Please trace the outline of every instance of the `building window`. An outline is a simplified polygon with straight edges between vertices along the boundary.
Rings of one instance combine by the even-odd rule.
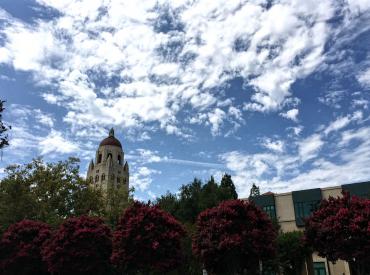
[[[99,173],[99,170],[96,170],[96,173]]]
[[[98,182],[99,180],[99,175],[96,175],[95,178],[95,182]]]
[[[120,177],[117,177],[117,183],[120,183]]]
[[[102,154],[100,154],[98,155],[98,159],[97,163],[101,163],[102,159]]]
[[[113,173],[111,176],[111,180],[114,181],[115,177]]]
[[[354,195],[359,197],[366,198],[370,199],[370,181],[368,182],[363,182],[350,184],[342,185],[342,189],[345,191],[349,192],[351,196]]]
[[[327,273],[326,274],[326,269],[325,262],[315,262],[313,263],[314,271],[314,275],[326,275]]]
[[[118,155],[118,160],[117,158],[118,164],[122,165],[120,164],[122,164],[121,155]]]
[[[105,179],[105,174],[103,173],[101,177],[101,180],[104,181]]]
[[[264,206],[261,208],[265,211],[263,212],[266,212],[271,219],[276,219],[276,214],[275,205],[266,205],[268,206]]]
[[[112,159],[112,154],[110,153],[108,153],[107,158],[107,160],[110,156]]]
[[[127,182],[126,178],[123,179],[123,184],[125,185]]]
[[[317,210],[319,205],[321,201],[321,189],[316,188],[318,189],[313,189],[297,191],[293,191],[292,194],[295,216],[296,225],[299,227],[303,227],[305,223],[305,218],[309,217],[313,212]]]
[[[93,181],[93,177],[91,175],[89,181],[91,184]]]

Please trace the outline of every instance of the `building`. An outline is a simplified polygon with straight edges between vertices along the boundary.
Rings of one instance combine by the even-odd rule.
[[[114,129],[112,128],[109,132],[109,136],[101,141],[95,155],[95,161],[91,160],[87,173],[87,178],[92,185],[97,188],[101,188],[105,192],[109,186],[117,187],[121,185],[125,186],[126,189],[129,190],[129,167],[127,161],[125,161],[124,154],[121,143],[114,135]]]
[[[269,192],[251,199],[266,212],[271,218],[276,220],[280,226],[281,231],[286,232],[298,230],[304,230],[304,219],[309,216],[312,212],[316,210],[321,200],[329,198],[329,196],[336,197],[341,196],[342,190],[348,191],[351,195],[355,195],[361,197],[370,198],[370,182],[362,182],[360,183],[348,184],[340,186],[329,187],[320,189],[320,188],[296,191],[285,193],[276,194]],[[316,252],[312,256],[314,271],[314,275],[351,275],[348,264],[348,263],[340,260],[333,264],[325,259],[318,256]],[[308,275],[308,270],[307,263],[306,263],[301,275]]]

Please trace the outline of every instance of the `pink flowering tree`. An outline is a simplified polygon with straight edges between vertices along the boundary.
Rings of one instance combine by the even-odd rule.
[[[48,242],[46,242],[42,251],[43,259],[47,264],[49,272],[53,274],[76,274],[80,275],[89,274],[107,274],[110,270],[110,257],[112,249],[111,238],[111,232],[108,226],[105,225],[101,219],[94,217],[82,216],[80,217],[67,219],[59,228]]]
[[[113,251],[111,259],[113,264],[120,270],[127,273],[135,273],[138,271],[148,274],[151,272],[157,272],[164,273],[176,269],[181,264],[182,258],[182,252],[181,243],[182,239],[185,235],[185,231],[181,225],[174,217],[155,206],[150,206],[136,201],[134,204],[125,211],[119,222],[117,229],[114,233],[113,238]]]
[[[22,275],[43,274],[47,274],[47,269],[41,258],[40,249],[45,241],[50,238],[51,234],[50,228],[47,224],[40,222],[28,220],[23,220],[10,226],[4,233],[0,242],[0,274],[7,275]]]
[[[330,261],[334,262],[339,259],[344,260],[349,262],[354,274],[370,274],[370,200],[356,197],[351,197],[348,192],[344,192],[342,197],[335,198],[331,197],[327,200],[323,200],[318,210],[314,212],[310,218],[306,221],[305,240],[311,247],[318,252],[320,256],[325,257]]]
[[[274,256],[276,248],[276,240],[277,234],[269,217],[261,210],[252,203],[240,200],[230,200],[222,203],[218,206],[204,211],[199,215],[196,223],[197,231],[193,240],[193,251],[201,260],[206,270],[212,274],[242,274],[246,272],[250,274],[258,273],[259,263]]]

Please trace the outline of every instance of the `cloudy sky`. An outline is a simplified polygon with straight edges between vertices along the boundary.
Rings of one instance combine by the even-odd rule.
[[[0,172],[10,163],[26,163],[38,155],[49,161],[65,160],[69,155],[81,158],[81,174],[85,174],[88,163],[102,138],[106,137],[109,128],[114,127],[130,164],[131,182],[139,199],[152,199],[169,190],[173,192],[196,176],[204,180],[214,174],[217,180],[225,172],[232,175],[240,197],[247,196],[253,181],[263,190],[278,192],[356,182],[370,179],[370,0],[279,0],[198,0],[148,1],[86,0],[0,0],[0,98],[7,100],[4,118],[13,128],[10,133],[11,146],[3,150]]]

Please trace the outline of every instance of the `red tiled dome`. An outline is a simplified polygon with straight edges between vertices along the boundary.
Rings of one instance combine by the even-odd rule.
[[[122,146],[119,140],[114,137],[114,132],[113,128],[112,128],[109,133],[109,136],[101,141],[100,145],[99,146],[99,147],[102,146],[108,145],[113,146],[117,146],[121,148],[122,148]]]

